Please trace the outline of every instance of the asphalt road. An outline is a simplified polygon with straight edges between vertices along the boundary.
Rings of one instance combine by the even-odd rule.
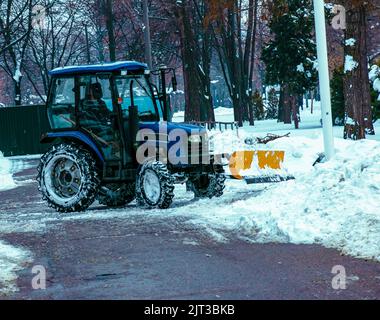
[[[153,217],[143,212],[126,217],[113,214],[108,218],[91,220],[91,215],[105,208],[94,207],[87,213],[89,217],[78,219],[63,219],[50,210],[41,200],[34,178],[35,174],[35,162],[31,160],[29,169],[24,169],[15,176],[20,186],[16,189],[0,193],[0,224],[14,223],[14,231],[0,232],[0,239],[13,246],[26,248],[33,253],[33,261],[18,273],[18,292],[0,297],[2,299],[187,299],[193,300],[202,299],[212,300],[225,299],[380,299],[380,263],[343,256],[337,251],[317,246],[281,244],[252,244],[236,239],[231,235],[229,243],[220,243],[211,238],[201,227],[187,223],[188,217]],[[33,276],[32,267],[36,265],[43,265],[47,271],[47,290],[33,290],[31,284]],[[332,286],[332,268],[337,265],[344,266],[348,276],[346,290],[334,290]],[[43,220],[45,216],[56,218]]]

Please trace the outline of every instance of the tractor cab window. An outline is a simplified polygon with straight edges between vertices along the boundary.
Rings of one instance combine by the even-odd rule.
[[[134,100],[134,104],[138,107],[140,122],[157,122],[161,120],[162,114],[161,109],[158,109],[154,102],[150,86],[144,77],[118,77],[116,80],[119,102],[121,105],[124,117],[126,120],[129,116],[129,109],[131,105],[131,83],[133,80],[132,87],[132,91]]]
[[[59,78],[53,80],[52,93],[52,100],[50,113],[49,113],[51,122],[53,129],[63,129],[72,128],[76,126],[75,115],[75,78]]]
[[[119,138],[114,127],[113,115],[112,92],[109,77],[103,78],[96,76],[84,76],[79,78],[78,82],[79,86],[79,120],[80,128],[89,134],[98,145],[100,145],[107,159],[116,159],[120,158],[120,151]]]

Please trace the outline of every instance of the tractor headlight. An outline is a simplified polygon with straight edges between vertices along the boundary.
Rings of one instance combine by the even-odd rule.
[[[191,135],[189,138],[189,142],[192,143],[201,143],[202,141],[202,140],[201,136],[197,135]]]

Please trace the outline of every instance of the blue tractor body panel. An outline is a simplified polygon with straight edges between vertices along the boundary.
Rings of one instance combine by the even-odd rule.
[[[78,140],[82,142],[90,148],[98,157],[100,161],[104,163],[105,160],[102,154],[99,149],[93,141],[85,134],[79,131],[64,131],[66,132],[61,132],[47,133],[46,138],[56,140],[54,139],[64,138],[69,139]]]
[[[170,122],[166,124],[154,122],[147,122],[145,123],[140,123],[139,126],[140,129],[150,129],[157,133],[159,133],[160,128],[162,128],[166,125],[167,127],[167,133],[169,134],[174,130],[180,129],[184,131],[189,135],[192,134],[197,134],[202,133],[206,130],[204,128],[194,125],[189,124],[177,123],[172,123]]]
[[[99,160],[103,163],[105,162],[104,157],[98,147],[89,136],[84,133],[80,131],[65,131],[61,132],[48,133],[45,137],[46,139],[51,140],[60,139],[58,138],[71,139],[80,141],[89,147],[97,156]],[[189,137],[192,134],[205,134],[205,129],[197,126],[188,124],[172,123],[167,123],[166,126],[166,130],[165,134],[170,134],[174,130],[180,129],[187,133]],[[139,123],[139,129],[148,129],[153,131],[154,133],[159,134],[161,129],[165,128],[165,125],[162,123],[153,122],[155,123]],[[168,141],[168,150],[177,143],[177,141]]]

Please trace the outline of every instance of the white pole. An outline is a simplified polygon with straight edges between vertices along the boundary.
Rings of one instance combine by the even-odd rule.
[[[319,71],[319,81],[321,97],[322,116],[325,152],[327,160],[331,160],[335,153],[334,148],[333,123],[332,120],[331,97],[329,72],[327,44],[326,27],[324,3],[324,0],[314,0],[315,22],[315,26],[317,42],[317,47]]]

